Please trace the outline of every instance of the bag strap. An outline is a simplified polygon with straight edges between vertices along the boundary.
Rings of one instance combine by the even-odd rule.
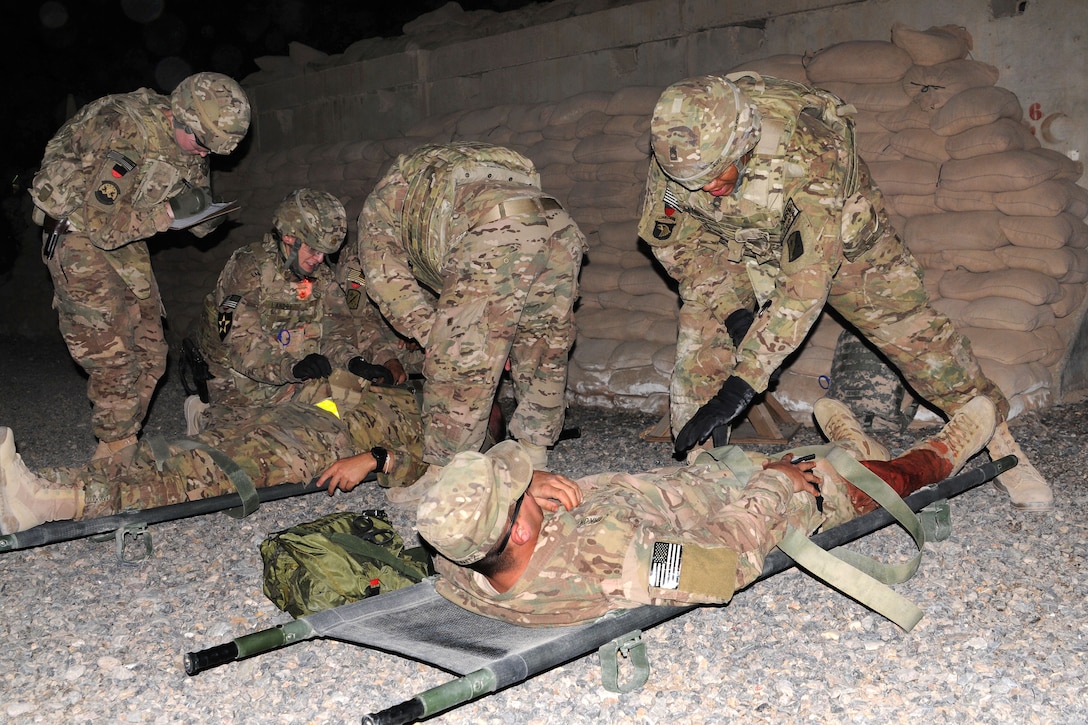
[[[417,583],[421,581],[424,577],[420,572],[398,557],[394,555],[387,549],[350,534],[339,532],[331,532],[324,535],[331,541],[341,546],[350,553],[377,560],[387,564],[406,577]]]

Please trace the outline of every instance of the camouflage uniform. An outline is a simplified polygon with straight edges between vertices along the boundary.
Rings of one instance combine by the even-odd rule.
[[[238,464],[258,488],[312,480],[337,460],[381,446],[393,452],[393,470],[378,475],[378,483],[384,487],[406,486],[414,482],[426,467],[421,461],[422,431],[415,397],[405,389],[376,387],[344,371],[336,371],[329,380],[314,380],[296,389],[294,399],[277,404],[251,407],[248,418],[228,426],[209,428],[192,439],[221,452]],[[130,510],[140,510],[232,493],[235,486],[207,452],[170,444],[170,456],[157,463],[149,441],[140,441],[131,463],[113,458],[94,461],[84,467],[47,469],[38,473],[55,485],[83,489],[85,502],[78,519],[90,519]],[[314,404],[332,398],[340,417]]]
[[[325,355],[333,367],[346,369],[349,360],[357,355],[380,364],[395,358],[397,354],[382,335],[376,313],[366,319],[352,317],[345,295],[327,264],[318,265],[311,278],[301,279],[287,269],[278,242],[268,233],[262,241],[238,249],[228,261],[218,279],[215,290],[206,296],[199,341],[213,377],[208,383],[211,401],[219,411],[261,403],[275,403],[291,399],[299,382],[292,373],[293,366],[310,352]]]
[[[484,441],[490,409],[507,359],[518,406],[508,425],[511,435],[542,450],[556,441],[563,427],[568,354],[575,337],[572,307],[577,294],[577,274],[587,244],[571,216],[540,189],[538,175],[530,161],[510,150],[481,144],[460,143],[443,146],[426,146],[398,158],[367,199],[359,219],[359,239],[346,249],[340,263],[342,275],[364,273],[368,292],[399,332],[424,346],[424,460],[441,465],[460,450],[478,450]]]
[[[187,153],[179,145],[171,117],[172,99],[143,88],[134,92],[103,97],[83,107],[50,141],[31,192],[36,207],[34,221],[43,225],[43,241],[57,222],[69,225],[52,255],[42,254],[55,285],[53,307],[57,310],[61,333],[74,360],[87,372],[93,431],[100,441],[112,443],[138,434],[153,392],[166,367],[167,349],[161,321],[164,312],[145,239],[171,227],[170,199],[209,186],[208,163],[201,155]],[[243,137],[249,121],[248,102],[243,107],[231,110]],[[190,228],[199,237],[213,230],[215,222]],[[229,153],[237,142],[215,144],[217,153]]]
[[[836,115],[842,103],[828,94],[787,81],[747,76],[735,80],[762,118],[762,130],[733,193],[719,197],[683,186],[665,174],[655,157],[650,166],[639,231],[671,276],[679,282],[682,301],[675,367],[670,392],[672,427],[676,433],[731,375],[740,378],[756,391],[767,390],[770,376],[802,343],[827,303],[890,358],[920,395],[943,410],[953,412],[977,393],[993,399],[1003,419],[1009,406],[1001,391],[983,375],[966,339],[955,330],[950,320],[930,306],[920,267],[892,228],[881,192],[872,184],[866,164],[857,156],[850,124]],[[743,307],[758,314],[736,349],[725,325],[726,317]],[[660,136],[681,131],[659,125],[653,131]]]
[[[793,485],[784,473],[759,468],[766,457],[756,453],[742,454],[742,469],[758,469],[750,477],[706,455],[690,466],[664,468],[640,474],[606,473],[578,479],[584,501],[572,511],[545,512],[541,532],[528,568],[508,592],[498,593],[483,576],[444,557],[436,557],[437,591],[458,605],[483,615],[531,626],[559,626],[593,620],[612,610],[651,604],[727,603],[734,591],[748,585],[761,575],[765,556],[779,543],[789,524],[808,535],[824,521],[812,495],[793,493]],[[699,560],[710,574],[695,582],[682,580],[675,588],[660,580],[655,586],[651,566],[652,558],[679,544],[686,567]],[[842,479],[828,475],[822,489],[825,511],[853,512]],[[420,521],[427,520],[426,508],[420,507]]]

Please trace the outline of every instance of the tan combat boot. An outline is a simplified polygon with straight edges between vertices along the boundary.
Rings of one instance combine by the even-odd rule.
[[[816,401],[813,406],[813,414],[821,432],[833,443],[847,443],[851,452],[860,460],[888,461],[892,458],[889,449],[867,434],[851,410],[841,402],[826,397]]]
[[[26,467],[20,455],[16,453],[13,434],[10,428],[0,426],[0,533],[9,534],[25,530],[49,521],[74,519],[83,512],[83,490],[71,487],[57,487],[45,479],[36,476]]]
[[[959,472],[968,460],[989,443],[994,433],[996,422],[996,410],[992,401],[982,396],[977,396],[959,409],[939,432],[908,451],[904,456],[914,451],[925,450],[932,451],[952,466],[951,471],[945,476],[952,476]]]
[[[203,402],[198,395],[191,395],[186,397],[183,405],[184,415],[187,427],[186,435],[190,437],[194,436],[202,432],[204,425],[203,414],[211,405]]]
[[[1031,463],[1011,434],[1005,421],[997,426],[988,447],[991,458],[996,459],[1012,454],[1017,457],[1018,463],[1015,467],[1003,473],[993,481],[995,487],[1003,492],[1008,494],[1014,507],[1021,510],[1037,512],[1045,512],[1053,510],[1053,496],[1049,486],[1041,474]]]
[[[132,460],[138,440],[137,435],[133,435],[126,438],[111,442],[99,441],[98,445],[91,459],[93,461],[120,456],[124,460],[126,456],[128,461]]]

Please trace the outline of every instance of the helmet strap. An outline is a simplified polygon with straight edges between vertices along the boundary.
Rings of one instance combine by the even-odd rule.
[[[307,279],[314,279],[311,275],[306,274],[301,268],[299,262],[299,243],[298,239],[293,245],[286,242],[278,229],[273,228],[271,233],[278,246],[282,260],[285,264],[286,269],[293,274],[298,280]]]

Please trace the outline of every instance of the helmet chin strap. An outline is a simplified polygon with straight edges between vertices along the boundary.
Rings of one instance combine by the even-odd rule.
[[[287,269],[299,279],[313,279],[313,276],[304,272],[299,263],[299,242],[296,240],[295,244],[288,244],[277,230],[272,230],[280,246],[281,255]]]

